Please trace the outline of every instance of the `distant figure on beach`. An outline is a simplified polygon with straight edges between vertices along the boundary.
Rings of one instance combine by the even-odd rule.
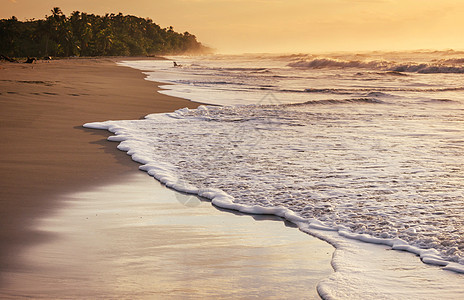
[[[29,58],[31,57],[27,57],[27,61],[26,59],[25,63],[33,63],[37,60],[36,59],[35,57]]]
[[[178,64],[174,61],[173,63],[174,67],[179,67],[182,66]]]

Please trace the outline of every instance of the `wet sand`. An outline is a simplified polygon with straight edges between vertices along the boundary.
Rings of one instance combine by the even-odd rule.
[[[20,272],[8,272],[4,289],[0,291],[0,298],[7,298],[13,295],[43,299],[219,299],[223,298],[240,299],[318,299],[316,284],[332,273],[330,262],[333,250],[331,246],[301,232],[279,218],[268,216],[253,216],[218,210],[210,204],[190,195],[183,195],[166,188],[143,172],[138,172],[126,177],[124,182],[103,185],[81,192],[63,195],[61,199],[63,206],[54,213],[38,221],[37,229],[55,235],[51,241],[27,248],[20,257],[30,267]]]
[[[144,74],[130,68],[117,66],[114,59],[65,59],[53,61],[40,61],[35,64],[26,64],[4,63],[0,64],[0,176],[0,265],[2,270],[19,267],[16,255],[23,247],[40,241],[47,237],[35,230],[33,225],[36,218],[48,213],[60,205],[56,195],[94,185],[117,180],[134,171],[134,163],[123,153],[117,150],[114,144],[106,142],[107,132],[83,129],[81,124],[96,120],[123,119],[137,119],[154,112],[166,112],[185,107],[195,108],[199,104],[184,100],[159,94],[154,83],[143,80]]]

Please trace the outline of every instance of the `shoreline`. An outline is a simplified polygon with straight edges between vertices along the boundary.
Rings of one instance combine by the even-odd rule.
[[[106,138],[112,134],[108,131],[83,128],[85,122],[142,118],[151,113],[171,112],[182,107],[195,108],[203,104],[158,93],[160,89],[155,82],[144,80],[146,76],[138,70],[116,64],[120,59],[65,60],[38,63],[33,65],[0,64],[0,93],[1,139],[8,142],[1,148],[0,175],[2,179],[0,186],[0,294],[8,298],[21,297],[52,297],[84,295],[104,298],[113,292],[114,297],[131,294],[133,285],[126,286],[123,295],[116,291],[122,287],[113,285],[118,280],[112,272],[130,272],[120,274],[130,281],[143,277],[147,283],[153,279],[166,281],[159,275],[166,271],[153,262],[133,272],[131,263],[122,269],[115,257],[121,257],[134,249],[134,242],[142,247],[130,259],[152,261],[161,259],[152,248],[164,249],[168,243],[175,259],[167,269],[172,283],[159,288],[152,286],[141,288],[140,293],[191,296],[190,284],[198,283],[199,295],[207,291],[207,295],[260,295],[279,291],[278,281],[297,293],[317,297],[316,284],[333,272],[330,263],[333,248],[326,243],[292,228],[286,228],[280,218],[247,215],[221,210],[205,201],[193,209],[182,200],[183,195],[158,183],[146,184],[154,179],[136,168],[137,164]],[[149,223],[129,233],[134,218],[139,219],[132,209],[139,206],[138,215],[150,214]],[[97,224],[85,225],[88,219],[107,214],[114,209],[121,212]],[[258,276],[268,284],[269,289],[249,280]],[[225,285],[219,290],[214,283],[234,282],[235,289]],[[145,191],[141,198],[125,199],[118,195],[136,195]],[[162,222],[169,214],[170,219],[159,228],[151,223]],[[295,279],[279,274],[287,269]],[[184,287],[187,283],[187,290],[172,290],[171,286]],[[177,230],[193,219],[192,223],[179,232]],[[211,265],[208,260],[220,254]],[[164,236],[161,242],[156,239],[157,234]],[[307,283],[293,286],[296,280]],[[104,279],[95,275],[105,273]],[[202,247],[194,246],[200,240]],[[237,252],[250,254],[237,256]],[[143,238],[133,239],[143,233]],[[197,261],[203,261],[200,268]],[[201,278],[207,272],[210,276]]]
[[[85,129],[81,125],[90,121],[117,119],[139,119],[150,113],[170,112],[183,107],[195,108],[201,105],[190,101],[160,94],[156,83],[144,80],[146,76],[139,71],[128,67],[119,66],[115,63],[125,58],[112,58],[66,59],[43,61],[33,64],[0,63],[0,137],[2,141],[0,168],[0,263],[2,271],[21,268],[21,262],[16,259],[17,253],[26,247],[50,238],[34,229],[34,221],[62,205],[56,199],[57,195],[83,189],[87,187],[119,180],[129,172],[137,171],[132,161],[112,144],[105,141],[110,132]]]
[[[182,288],[183,273],[190,274],[187,282],[201,276],[211,266],[205,262],[218,256],[222,259],[220,266],[210,270],[214,273],[229,273],[221,267],[229,262],[218,252],[193,254],[191,242],[185,243],[188,237],[193,241],[202,240],[206,249],[223,234],[217,232],[210,234],[203,230],[217,230],[219,224],[227,223],[228,215],[252,217],[256,221],[269,216],[248,215],[226,210],[227,214],[213,222],[217,210],[225,211],[206,202],[207,209],[197,214],[188,205],[192,199],[178,199],[184,195],[160,185],[141,198],[131,196],[151,188],[150,177],[140,171],[129,157],[106,139],[111,133],[105,130],[86,129],[81,126],[87,122],[142,118],[150,113],[169,112],[182,107],[199,107],[199,103],[158,93],[160,83],[144,80],[145,76],[141,71],[116,64],[120,59],[104,59],[58,61],[28,66],[20,65],[5,72],[5,64],[0,64],[0,132],[4,144],[2,148],[0,195],[1,206],[0,217],[0,294],[11,298],[27,295],[49,297],[64,294],[107,297],[106,293],[99,290],[101,279],[94,274],[107,274],[104,279],[109,294],[122,286],[113,286],[114,271],[120,272],[125,269],[115,263],[127,253],[142,246],[140,252],[135,251],[131,259],[135,261],[159,260],[157,250],[168,249],[179,254],[168,271],[182,275],[169,279]],[[433,277],[441,287],[448,286],[446,296],[460,295],[461,275],[447,273],[434,266],[425,265],[407,252],[395,253],[385,246],[364,243],[349,239],[331,243],[332,236],[323,238],[316,229],[297,233],[307,238],[320,237],[300,263],[317,263],[319,268],[309,267],[303,272],[294,270],[297,275],[317,283],[319,295],[329,297],[343,291],[355,296],[362,284],[373,286],[389,282],[382,295],[395,291],[406,295],[430,294],[429,286],[400,288],[404,285],[428,281]],[[238,244],[249,250],[249,244],[241,245],[242,239],[250,239],[248,227],[244,226],[238,233],[232,225],[222,230],[233,238],[221,243],[221,250]],[[279,243],[270,229],[261,227],[254,239],[265,238],[267,246],[280,253],[284,261],[293,257],[293,250],[279,252]],[[146,272],[158,263],[141,265],[129,280],[138,283],[137,276],[142,276],[148,284],[153,278]],[[336,246],[332,261],[328,249],[326,260],[321,260],[319,247],[329,246],[323,239]],[[350,256],[350,261],[363,261],[367,268],[361,272],[356,266],[344,265],[342,259]],[[243,266],[253,266],[262,259],[258,256],[243,258]],[[189,224],[180,234],[174,232],[192,218],[199,220],[195,225]],[[373,282],[356,276],[361,273],[372,274]],[[101,222],[100,228],[83,224],[89,220]],[[101,216],[120,211],[107,223]],[[167,218],[168,222],[156,231],[153,225]],[[314,272],[326,272],[329,268],[333,275],[326,273],[321,277],[311,277]],[[163,293],[161,289],[154,287],[147,292]],[[80,284],[75,285],[72,274],[78,276]],[[276,281],[287,278],[276,273]],[[57,285],[55,280],[65,281],[67,285]],[[131,286],[126,286],[125,293],[132,293]],[[147,223],[141,225],[134,221],[143,219]],[[184,206],[183,212],[171,204]],[[163,236],[163,243],[158,242],[156,236]],[[55,294],[48,294],[47,288],[53,289]],[[202,257],[207,258],[204,263],[198,264]],[[163,273],[163,268],[150,274]],[[193,270],[199,272],[197,276],[191,276]],[[129,260],[127,268],[133,268]],[[242,277],[250,285],[255,284]],[[184,295],[192,295],[186,289]],[[255,295],[260,295],[258,286]]]
[[[367,241],[365,237],[351,237],[352,241],[345,242],[346,235],[340,234],[337,241],[332,245],[338,245],[335,256],[340,256],[340,253],[349,253],[353,251],[359,253],[372,249],[373,251],[364,257],[355,258],[354,255],[347,264],[342,263],[335,268],[337,271],[330,279],[338,278],[338,286],[327,284],[330,280],[325,280],[325,286],[321,288],[321,295],[325,295],[329,297],[338,291],[352,289],[350,293],[354,295],[362,282],[368,282],[373,286],[377,285],[381,285],[388,281],[396,282],[396,286],[392,285],[391,288],[384,289],[383,294],[388,295],[394,290],[404,294],[419,295],[421,290],[426,290],[425,294],[433,294],[437,292],[428,286],[422,286],[423,278],[434,278],[442,286],[447,288],[447,297],[451,297],[462,292],[455,288],[460,284],[460,274],[448,274],[445,279],[442,278],[443,274],[452,269],[442,269],[434,265],[428,265],[417,259],[410,261],[418,251],[416,248],[404,255],[400,252],[396,251],[390,251],[396,255],[383,255],[384,250],[392,250],[391,245],[383,246],[377,245],[378,241],[372,239],[369,243],[359,243],[355,240]],[[379,280],[375,283],[370,282],[367,278],[363,278],[357,283],[345,285],[349,281],[345,278],[355,277],[359,269],[346,270],[345,267],[353,262],[367,260],[366,256],[370,258],[374,257],[378,258],[381,257],[382,263],[375,262],[369,263],[370,267],[361,273],[372,273],[377,272],[376,278]],[[303,225],[303,231],[315,236],[319,236],[322,240],[329,241],[333,240],[333,237],[325,236],[319,232],[306,231]],[[400,289],[401,285],[406,285],[408,284],[418,284],[419,288]],[[415,278],[417,281],[402,280],[398,282],[395,278],[398,276],[404,278]],[[411,266],[405,269],[412,270],[411,275],[405,270],[404,266]],[[340,273],[343,273],[347,277],[342,279]],[[100,128],[100,124],[96,124],[96,128]],[[424,255],[427,255],[426,250],[423,250]],[[390,273],[392,267],[396,270]],[[355,249],[359,246],[362,251]],[[136,153],[135,157],[140,157],[140,155]],[[363,297],[361,292],[358,297]],[[172,127],[170,131],[176,131]],[[148,161],[142,158],[141,161]],[[131,147],[131,152],[135,151]],[[386,280],[386,278],[391,278],[391,280]],[[218,207],[224,207],[222,204]],[[234,209],[241,210],[236,208],[234,205]]]

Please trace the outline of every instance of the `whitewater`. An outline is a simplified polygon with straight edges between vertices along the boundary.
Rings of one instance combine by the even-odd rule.
[[[109,130],[115,134],[109,140],[121,142],[117,148],[127,152],[136,161],[142,164],[140,168],[171,188],[210,199],[214,205],[249,213],[278,215],[296,224],[301,230],[327,241],[337,248],[333,259],[334,275],[320,282],[318,289],[321,296],[328,299],[355,298],[455,298],[464,293],[464,145],[464,53],[452,51],[432,52],[423,51],[412,53],[396,53],[261,55],[188,57],[169,57],[170,60],[130,61],[120,64],[142,70],[149,80],[165,83],[163,93],[209,104],[195,110],[183,109],[170,113],[148,115],[144,120],[112,121],[88,123],[85,127]],[[385,254],[385,249],[402,250],[410,253],[393,269],[388,267],[405,254],[396,250]],[[387,270],[373,276],[374,264],[380,261]],[[401,276],[410,276],[409,285],[391,283]],[[408,261],[420,263],[411,268]]]

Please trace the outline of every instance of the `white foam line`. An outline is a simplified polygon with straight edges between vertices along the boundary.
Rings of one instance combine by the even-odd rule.
[[[313,229],[327,231],[337,231],[339,235],[343,237],[368,243],[384,245],[391,247],[390,249],[410,252],[420,256],[423,263],[444,267],[443,269],[459,273],[464,273],[464,265],[447,261],[443,259],[435,249],[423,249],[410,245],[405,241],[399,238],[389,239],[374,237],[370,235],[353,233],[343,226],[331,227],[315,219],[305,219],[287,208],[281,206],[273,207],[264,207],[256,205],[252,206],[233,202],[234,198],[221,190],[212,188],[199,189],[179,179],[175,174],[175,165],[160,161],[154,162],[130,147],[129,138],[129,133],[122,127],[118,126],[112,121],[105,122],[99,122],[87,123],[82,126],[86,128],[107,130],[115,134],[115,136],[110,136],[107,140],[120,142],[117,148],[120,150],[125,151],[131,156],[133,160],[142,164],[139,169],[144,171],[168,187],[184,193],[193,194],[210,200],[212,204],[218,207],[237,211],[250,214],[266,214],[279,216],[297,225],[300,230],[317,237],[331,244],[337,249],[336,243],[319,234],[315,234]],[[163,120],[173,121],[189,109],[185,108],[172,113],[151,115],[159,117],[164,116]],[[150,115],[146,117],[149,119]]]

